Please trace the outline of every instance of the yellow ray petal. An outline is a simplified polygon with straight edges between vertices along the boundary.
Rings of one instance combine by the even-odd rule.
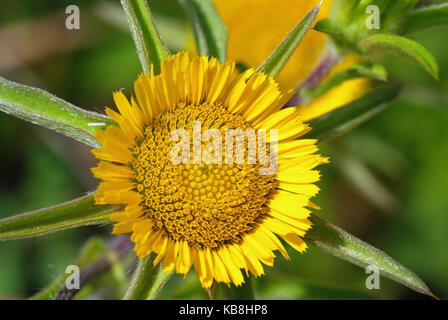
[[[278,219],[274,217],[269,217],[264,220],[264,226],[269,230],[281,236],[292,233],[296,234],[300,236],[304,236],[307,230],[303,230],[298,226],[290,224],[282,220]]]
[[[256,277],[260,276],[264,274],[264,269],[262,265],[258,259],[251,251],[244,242],[241,246],[242,254],[245,261],[251,273]]]
[[[309,213],[302,210],[307,205],[309,201],[309,197],[301,194],[295,194],[283,191],[284,190],[279,190],[273,197],[268,204],[270,208],[280,212],[283,212],[289,214],[295,214],[299,218],[304,218],[308,217]]]
[[[228,246],[227,248],[223,248],[223,250],[228,250],[231,257],[235,264],[238,268],[247,270],[247,265],[245,260],[242,254],[240,249],[236,246],[235,245],[233,246]]]
[[[257,241],[251,234],[246,234],[243,240],[244,242],[242,246],[245,248],[246,252],[251,251],[256,258],[265,264],[272,267],[275,256],[272,251],[268,248],[266,247],[266,243],[262,243],[258,242]]]
[[[178,273],[183,274],[187,274],[192,265],[193,261],[192,257],[190,253],[190,249],[188,243],[185,241],[181,241],[179,245],[179,256],[177,260],[176,267],[177,274]]]
[[[151,220],[147,219],[143,219],[133,224],[133,233],[131,237],[131,241],[136,242],[145,242],[152,232],[151,231],[154,224]]]
[[[278,145],[278,149],[279,155],[281,155],[290,151],[292,151],[299,150],[303,148],[307,148],[311,146],[314,146],[318,141],[315,139],[299,139],[297,140],[290,141],[284,142],[280,142]]]
[[[113,191],[128,191],[134,188],[135,187],[135,183],[131,181],[104,181],[106,182],[101,182],[98,188],[98,191],[104,192]]]
[[[289,259],[289,256],[286,251],[283,245],[275,235],[269,230],[262,225],[260,225],[258,229],[254,234],[255,237],[265,243],[269,243],[269,247],[273,250],[279,250],[282,255],[287,259]]]
[[[226,284],[230,283],[230,279],[227,271],[224,265],[226,264],[221,260],[221,259],[217,253],[218,252],[211,252],[211,258],[213,259],[214,271],[213,269],[214,277],[217,281],[226,283]]]
[[[291,108],[286,108],[274,113],[270,115],[262,121],[261,121],[255,125],[256,128],[271,129],[271,128],[276,129],[280,129],[279,127],[283,125],[285,122],[289,122],[295,115],[297,111],[297,109],[293,107],[289,107]]]
[[[194,265],[202,285],[204,288],[208,288],[212,285],[213,279],[213,274],[209,264],[210,263],[206,258],[206,251],[202,250],[198,250],[194,261]]]
[[[143,122],[140,108],[133,108],[124,94],[120,91],[113,92],[113,97],[116,105],[125,122],[128,122],[133,130],[133,134],[137,137],[142,135],[142,126]]]
[[[147,237],[146,236],[144,241],[136,243],[134,251],[136,252],[137,256],[141,259],[145,257],[151,253],[155,242],[156,244],[162,236],[163,235],[161,231],[157,231],[155,232],[151,232]]]
[[[329,162],[329,158],[318,155],[308,155],[295,158],[279,158],[279,171],[288,170],[294,170],[297,172],[302,171],[306,171],[314,168],[322,164],[325,164]]]
[[[134,87],[135,95],[137,102],[141,109],[147,124],[152,119],[154,114],[153,107],[150,102],[149,94],[150,90],[149,85],[150,87],[150,81],[149,77],[147,73],[142,73],[137,79],[134,83]]]
[[[309,121],[343,106],[361,97],[370,90],[370,80],[365,78],[358,78],[356,79],[348,80],[335,87],[320,97],[307,104],[299,106],[299,114],[303,121]],[[336,73],[345,69],[346,69],[359,62],[359,56],[351,55],[344,58],[339,64],[332,68],[331,72],[321,81],[323,83]]]
[[[165,257],[163,261],[163,266],[162,271],[165,273],[169,272],[173,270],[175,266],[177,257],[178,256],[179,246],[179,242],[177,241],[173,241],[169,239],[167,245]]]
[[[319,189],[320,188],[313,184],[297,184],[284,182],[280,182],[278,186],[279,189],[287,191],[294,193],[301,194],[308,196],[309,198],[313,197],[318,193]]]
[[[285,235],[282,235],[282,238],[290,245],[296,250],[300,252],[301,253],[305,251],[307,247],[306,243],[298,236],[294,234],[289,234]]]
[[[225,247],[217,251],[217,253],[220,257],[222,261],[233,284],[237,286],[241,285],[244,281],[244,278],[241,272],[240,268],[237,267],[234,262],[227,248]]]
[[[109,191],[105,192],[99,191],[94,194],[96,204],[129,204],[133,205],[137,204],[141,202],[141,196],[137,193],[133,191]]]
[[[141,220],[141,218],[138,219],[130,220],[129,220],[118,223],[114,225],[113,234],[126,234],[132,232],[133,226],[135,223]]]
[[[291,214],[291,212],[287,214],[275,210],[271,210],[269,214],[278,221],[288,225],[292,226],[296,229],[295,230],[299,229],[302,231],[307,231],[311,226],[311,222],[306,218],[299,218],[298,215],[305,215],[305,213],[300,213],[296,215],[294,214],[295,212]],[[310,211],[308,210],[303,208],[299,209],[305,212],[309,217]],[[301,235],[303,234],[302,232]]]
[[[104,161],[100,161],[97,167],[91,169],[91,170],[95,177],[100,179],[107,180],[128,180],[133,179],[134,173],[129,167],[125,166],[117,165],[109,163]]]

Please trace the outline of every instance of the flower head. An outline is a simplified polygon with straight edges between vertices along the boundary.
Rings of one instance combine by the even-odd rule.
[[[327,163],[327,159],[316,154],[316,140],[298,139],[310,129],[302,120],[297,108],[282,109],[294,91],[281,92],[277,81],[251,69],[241,74],[236,71],[234,62],[221,64],[214,58],[192,57],[187,53],[182,52],[163,60],[160,75],[142,74],[134,84],[135,97],[128,100],[122,92],[113,93],[119,113],[107,108],[106,112],[117,124],[97,133],[96,137],[104,148],[92,150],[96,157],[101,160],[98,166],[92,169],[94,175],[102,180],[95,198],[97,204],[123,204],[125,209],[112,215],[111,219],[115,221],[114,234],[130,234],[137,254],[141,259],[154,251],[157,255],[155,265],[163,260],[163,272],[174,270],[185,275],[193,265],[203,286],[207,288],[215,281],[240,285],[244,280],[241,269],[258,276],[264,273],[262,263],[272,267],[276,250],[288,257],[279,237],[301,252],[307,247],[302,238],[311,225],[308,220],[310,200],[319,190],[314,184],[319,178],[319,172],[313,169],[320,164]],[[228,158],[229,144],[227,132],[237,129],[246,132],[256,132],[253,137],[258,151],[264,148],[266,157],[276,161],[275,170],[267,171],[270,163],[254,160],[250,147],[251,136],[246,137],[248,141],[243,150],[245,162],[238,161],[236,151]],[[188,152],[187,161],[173,161],[173,150]],[[189,139],[178,142],[172,133],[181,130]],[[194,134],[200,134],[203,139],[195,141]],[[203,137],[212,132],[215,139]],[[231,139],[231,149],[238,144]],[[226,153],[225,161],[218,155]],[[276,147],[266,151],[268,145]]]

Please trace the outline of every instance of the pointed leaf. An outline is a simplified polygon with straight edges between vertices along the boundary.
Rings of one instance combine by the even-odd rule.
[[[119,206],[105,205],[95,205],[95,201],[92,194],[77,199],[54,206],[18,215],[0,220],[0,240],[7,240],[25,238],[43,235],[48,233],[70,228],[89,225],[95,225],[109,223],[109,218],[110,214],[118,210]]]
[[[148,4],[146,0],[121,0],[136,47],[141,64],[144,72],[150,74],[152,64],[156,74],[160,73],[160,67],[161,61],[169,55],[169,51],[163,42],[156,27]]]
[[[420,8],[410,12],[405,19],[400,27],[400,33],[409,33],[422,30],[433,27],[443,25],[448,23],[448,3],[442,3],[438,4],[432,5]]]
[[[129,288],[123,299],[126,300],[151,300],[155,299],[160,290],[171,277],[174,273],[172,272],[163,273],[161,264],[154,266],[153,262],[157,256],[153,253],[143,259],[139,259],[137,267],[135,271]]]
[[[321,143],[344,134],[373,116],[385,108],[389,102],[397,96],[400,90],[400,88],[396,86],[385,86],[349,104],[324,115],[309,122],[312,129],[305,137],[312,139],[318,139],[320,144]]]
[[[320,3],[319,5],[307,14],[303,19],[288,35],[267,59],[263,63],[257,70],[265,73],[269,76],[276,78],[280,73],[288,61],[299,45],[305,35],[311,27],[320,9],[321,5]]]
[[[0,77],[0,110],[4,112],[35,124],[40,125],[73,138],[90,146],[99,148],[100,144],[95,140],[94,135],[98,129],[102,129],[107,125],[112,123],[111,119],[103,115],[83,110],[42,90],[13,82]]]
[[[389,34],[377,34],[372,36],[371,36],[362,41],[361,47],[366,50],[374,52],[372,53],[395,55],[404,57],[410,59],[419,64],[433,77],[438,81],[438,76],[439,70],[437,62],[430,52],[420,44],[412,40],[400,36]]]
[[[314,226],[306,234],[305,239],[311,242],[312,244],[337,257],[352,263],[362,268],[372,265],[377,267],[382,275],[402,284],[416,291],[427,295],[434,296],[423,281],[412,272],[394,260],[383,252],[366,243],[341,229],[333,225],[313,214],[309,217]]]
[[[318,86],[314,89],[309,92],[305,91],[301,92],[301,96],[308,98],[314,99],[321,96],[329,91],[333,88],[339,85],[345,81],[357,78],[369,78],[374,80],[383,81],[387,81],[388,74],[386,69],[382,66],[377,64],[371,64],[367,63],[365,64],[360,64],[353,66],[350,68],[339,72],[334,75],[327,81],[323,84]]]
[[[99,238],[91,238],[84,246],[79,255],[71,264],[77,266],[82,269],[88,266],[96,261],[101,258],[106,251],[107,247],[105,243]],[[56,296],[68,277],[72,274],[69,273],[63,273],[47,287],[42,290],[38,293],[30,298],[32,300],[53,300]]]
[[[222,63],[226,61],[227,39],[227,29],[217,12],[211,0],[178,0],[183,5],[193,30],[198,54],[203,55],[214,56]]]

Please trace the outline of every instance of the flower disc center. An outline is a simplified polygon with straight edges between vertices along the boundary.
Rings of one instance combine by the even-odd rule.
[[[132,164],[137,184],[137,190],[141,195],[143,200],[141,204],[148,219],[153,219],[155,231],[161,230],[174,240],[184,240],[197,249],[207,248],[214,249],[226,244],[239,243],[243,235],[252,231],[268,212],[267,205],[269,194],[276,188],[275,175],[259,175],[260,164],[227,164],[223,163],[175,164],[170,157],[171,151],[177,142],[171,140],[171,133],[176,129],[185,129],[193,138],[193,121],[200,122],[202,131],[209,129],[218,129],[224,138],[226,129],[246,129],[250,127],[240,116],[230,114],[223,106],[203,104],[198,106],[190,105],[179,105],[154,119],[152,125],[145,127],[144,136],[133,150],[134,159]],[[204,142],[200,147],[204,150]],[[190,145],[193,151],[193,141]]]

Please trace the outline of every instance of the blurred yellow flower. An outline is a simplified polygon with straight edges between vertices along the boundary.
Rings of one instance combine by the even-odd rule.
[[[228,47],[227,60],[240,62],[250,67],[256,67],[260,65],[304,16],[321,2],[319,0],[214,0],[215,5],[228,30]],[[319,64],[323,55],[326,53],[328,42],[327,36],[315,30],[310,30],[302,41],[298,49],[293,55],[279,76],[278,81],[283,89],[296,89],[302,82],[306,80]],[[318,100],[302,106],[302,117],[305,122],[344,105],[349,102],[358,98],[364,94],[368,88],[369,81],[365,79],[356,79],[347,81],[336,87]],[[352,56],[341,61],[334,66],[329,75],[347,68],[357,62],[357,58]],[[333,0],[328,0],[323,2],[316,21],[329,16]]]

